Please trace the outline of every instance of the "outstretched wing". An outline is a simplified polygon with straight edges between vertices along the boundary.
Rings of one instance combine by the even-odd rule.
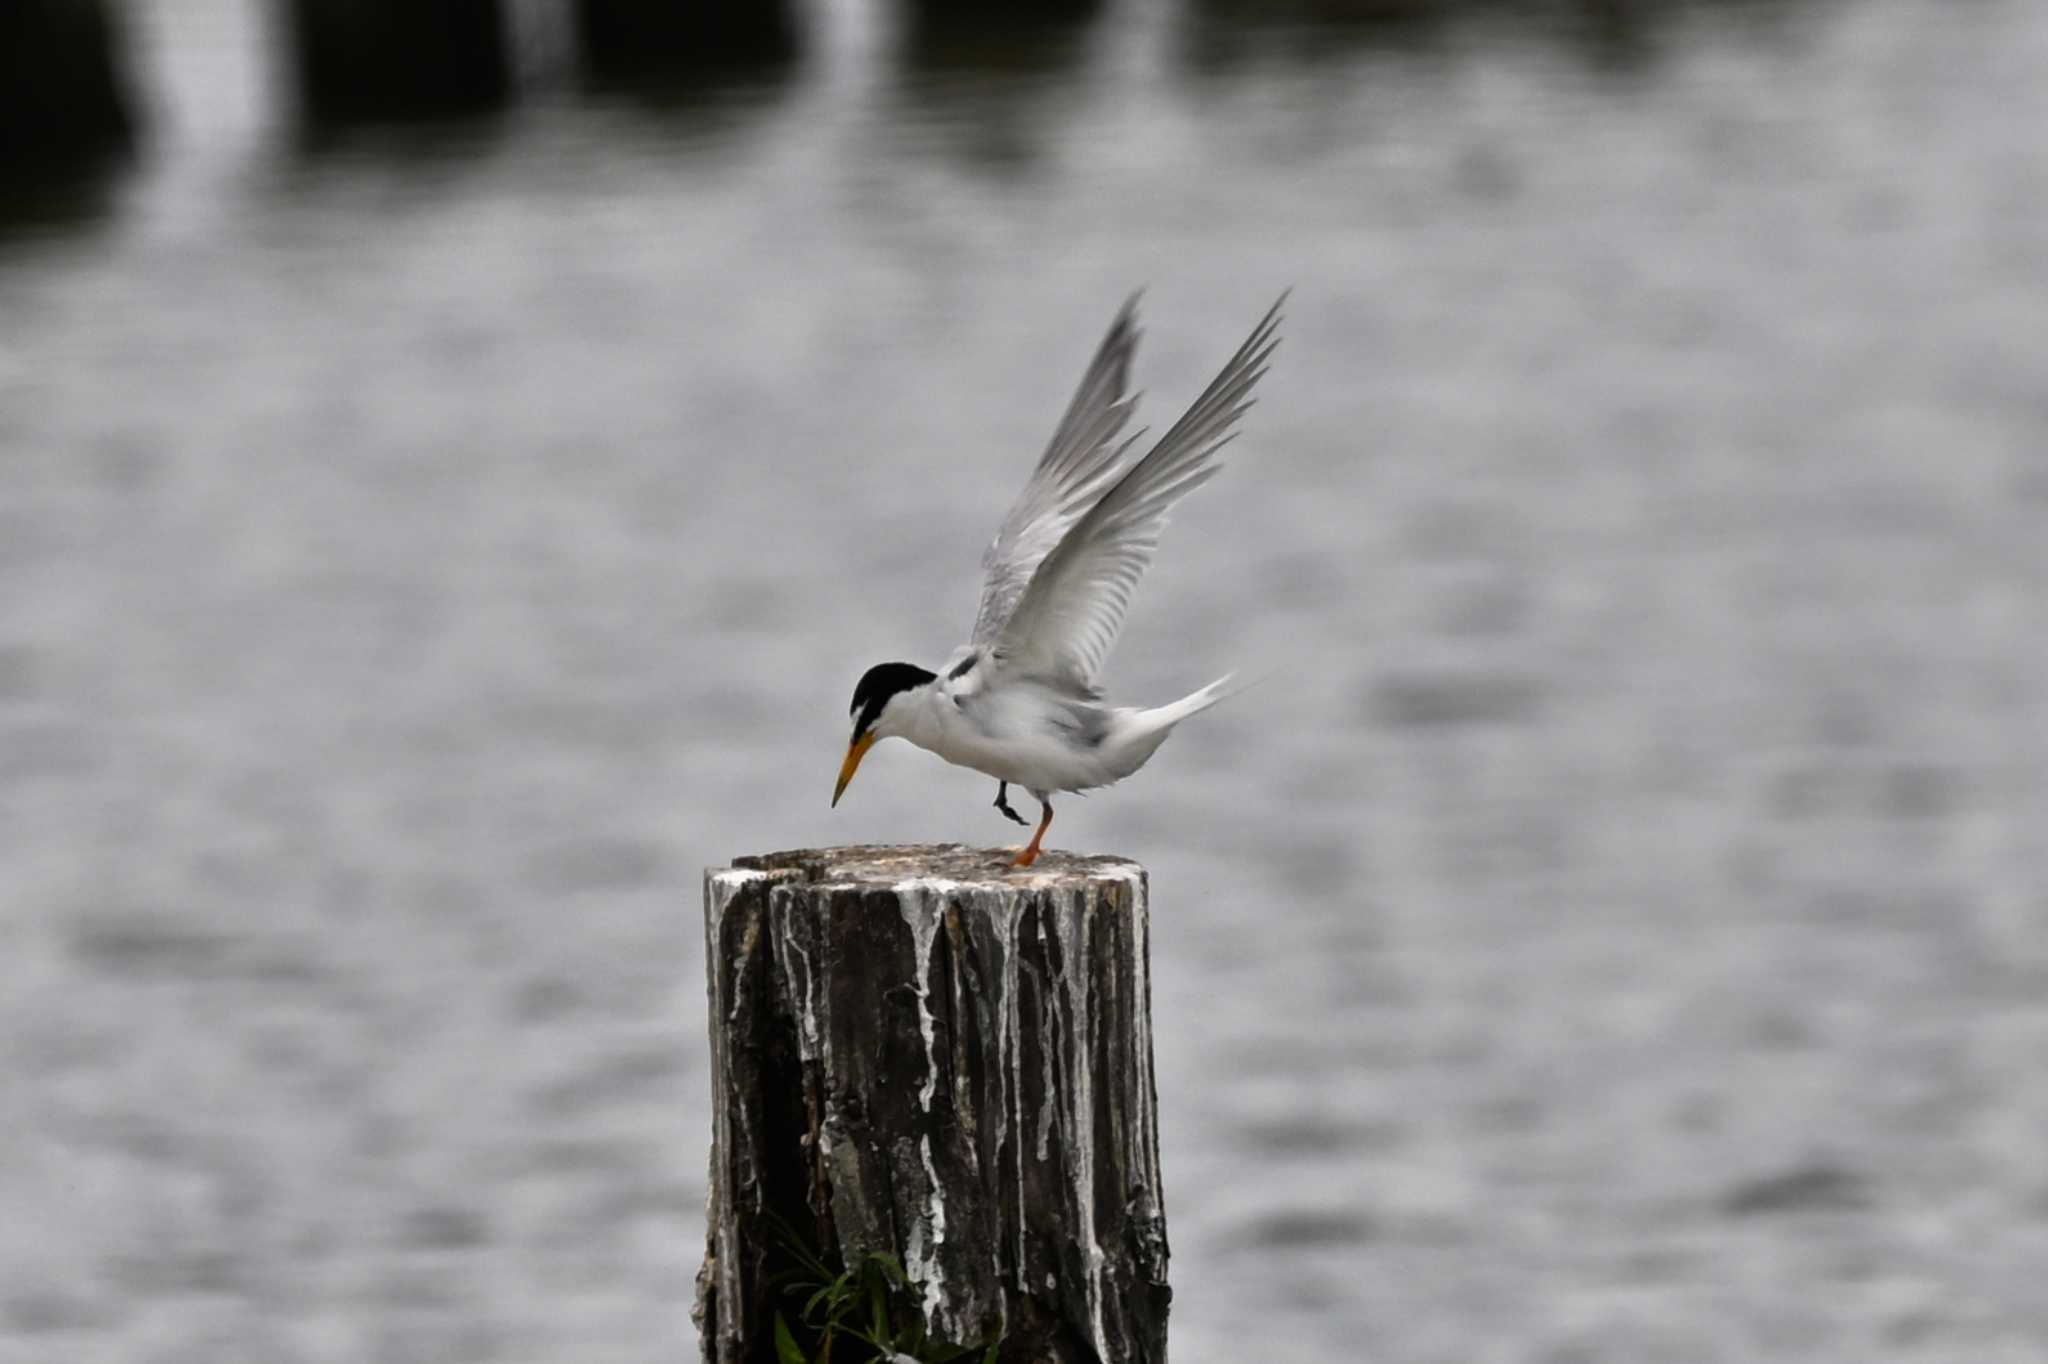
[[[1080,691],[1093,692],[1098,672],[1120,630],[1132,592],[1151,559],[1169,511],[1178,500],[1221,469],[1215,453],[1233,437],[1233,427],[1252,401],[1250,395],[1276,347],[1284,293],[1208,388],[1166,435],[1104,494],[1043,559],[994,644],[998,662],[1005,672],[1049,678]]]
[[[998,637],[1040,564],[1087,511],[1114,474],[1129,443],[1114,444],[1136,401],[1127,395],[1128,374],[1139,334],[1136,322],[1136,293],[1124,303],[1098,350],[1044,454],[983,557],[984,582],[971,641],[981,647]]]

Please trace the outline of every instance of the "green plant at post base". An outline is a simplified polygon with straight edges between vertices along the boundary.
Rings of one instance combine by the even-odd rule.
[[[774,1337],[779,1364],[894,1364],[905,1358],[916,1364],[957,1364],[980,1350],[980,1364],[995,1364],[1002,1334],[982,1344],[962,1345],[930,1338],[913,1289],[900,1262],[890,1253],[871,1252],[849,1267],[835,1269],[786,1221],[772,1212],[768,1215],[791,1266],[770,1277],[784,1298],[803,1299],[794,1319],[817,1341],[815,1354],[806,1354],[788,1315],[779,1309],[775,1314]],[[854,1353],[834,1351],[840,1341],[854,1346]]]

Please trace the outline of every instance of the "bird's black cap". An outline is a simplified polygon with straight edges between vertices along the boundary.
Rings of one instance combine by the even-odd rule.
[[[868,670],[858,682],[849,711],[854,721],[854,734],[857,738],[872,726],[889,699],[896,694],[930,682],[936,677],[935,673],[907,662],[889,662],[876,665]]]

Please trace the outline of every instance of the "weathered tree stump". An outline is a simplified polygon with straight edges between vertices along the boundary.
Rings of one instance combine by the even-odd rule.
[[[1004,1364],[1154,1364],[1165,1359],[1167,1247],[1159,1171],[1151,1046],[1147,884],[1143,869],[1125,860],[1047,853],[1030,871],[1009,869],[1007,852],[950,847],[858,847],[749,856],[705,876],[714,1123],[707,1255],[697,1283],[704,1358],[717,1364],[775,1361],[774,1314],[795,1320],[802,1301],[778,1292],[790,1228],[827,1260],[850,1266],[878,1251],[898,1258],[932,1338],[967,1344],[1001,1338]]]

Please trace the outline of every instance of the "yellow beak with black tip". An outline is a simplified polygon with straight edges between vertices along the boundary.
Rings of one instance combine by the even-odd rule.
[[[878,736],[871,731],[853,741],[850,745],[838,777],[832,800],[834,807],[849,784],[867,751],[874,745]]]

